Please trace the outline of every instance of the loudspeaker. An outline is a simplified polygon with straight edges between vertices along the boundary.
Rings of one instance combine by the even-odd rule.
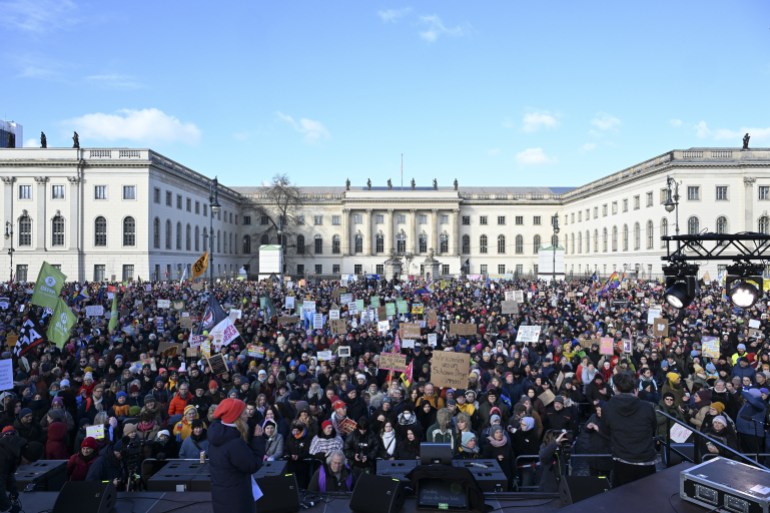
[[[398,478],[363,473],[359,477],[354,488],[349,507],[355,513],[397,513],[402,509],[405,497],[403,484]]]
[[[594,476],[562,476],[559,487],[559,491],[563,505],[568,505],[591,497],[607,491],[611,488],[608,479]]]
[[[68,513],[76,511],[83,513],[111,513],[114,509],[116,497],[116,487],[111,483],[105,483],[89,481],[67,481],[62,488],[55,502],[52,513]]]
[[[264,495],[256,502],[259,513],[297,513],[300,509],[299,489],[295,474],[283,474],[285,475],[267,476],[256,479],[256,481]]]

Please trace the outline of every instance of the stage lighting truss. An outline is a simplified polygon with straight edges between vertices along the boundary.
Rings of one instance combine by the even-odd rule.
[[[664,297],[667,303],[673,307],[679,309],[683,309],[690,305],[695,298],[697,293],[697,275],[699,266],[694,264],[688,264],[684,262],[676,262],[662,269],[666,278]]]
[[[735,306],[741,308],[751,308],[763,294],[763,276],[764,264],[743,263],[739,262],[727,267],[726,287],[728,295]]]

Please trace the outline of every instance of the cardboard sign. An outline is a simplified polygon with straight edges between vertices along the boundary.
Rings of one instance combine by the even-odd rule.
[[[506,300],[501,303],[501,313],[506,314],[517,314],[519,311],[518,302],[511,300]]]
[[[421,328],[419,323],[400,323],[400,335],[402,339],[405,338],[415,339],[421,337]]]
[[[205,359],[210,368],[212,374],[219,375],[228,372],[228,368],[224,358],[222,354],[216,354],[212,356]]]
[[[6,343],[9,348],[11,348],[15,347],[18,340],[18,335],[14,334],[10,334],[6,336]],[[7,360],[10,361],[12,360]]]
[[[278,325],[281,326],[291,325],[295,324],[300,321],[298,320],[301,319],[297,316],[282,316],[278,318]]]
[[[441,351],[433,353],[431,364],[431,380],[434,385],[438,387],[447,387],[455,389],[465,389],[468,385],[468,378],[470,363],[470,355],[466,353],[445,352]]]
[[[181,345],[176,343],[170,342],[160,341],[158,349],[158,354],[162,356],[175,357],[178,353]]]
[[[552,403],[555,399],[555,394],[550,390],[546,390],[538,396],[538,398],[543,404],[546,407]]]
[[[357,423],[350,418],[346,418],[338,424],[339,429],[343,434],[348,434],[354,431],[357,427]]]
[[[186,357],[189,358],[197,358],[198,354],[198,348],[196,347],[190,347],[186,348]]]
[[[343,335],[347,333],[347,325],[346,320],[340,319],[330,321],[331,333],[337,335]]]
[[[523,303],[524,301],[524,294],[523,290],[517,290],[515,291],[514,292],[514,301],[515,301],[519,303]]]
[[[669,333],[669,324],[667,319],[661,318],[655,318],[653,322],[653,332],[654,336],[658,338],[663,337],[667,337]]]
[[[691,430],[679,424],[673,424],[670,430],[670,437],[673,442],[678,443],[683,443],[689,438],[692,433]]]
[[[538,325],[520,325],[517,333],[516,342],[533,343],[537,343],[539,339],[542,328]]]
[[[382,370],[388,370],[404,372],[406,368],[406,355],[398,353],[380,353],[379,358],[379,368]]]
[[[89,305],[85,307],[86,315],[88,317],[99,317],[104,316],[104,309],[103,305]]]
[[[438,315],[436,311],[431,309],[426,312],[426,323],[428,328],[433,329],[437,327],[438,323]]]
[[[179,320],[179,324],[181,328],[188,330],[192,329],[193,325],[193,321],[191,317],[181,317]]]
[[[600,354],[605,355],[611,355],[614,353],[613,346],[614,341],[612,337],[600,337]]]
[[[476,324],[470,323],[451,323],[450,326],[450,335],[465,336],[475,336],[477,333],[477,328]]]
[[[171,306],[171,301],[167,299],[158,299],[157,302],[157,308],[160,309],[169,309]]]
[[[203,281],[198,281],[200,282],[193,282],[191,285],[192,290],[196,291],[200,291],[203,289],[204,285]]]
[[[704,357],[719,358],[720,350],[720,342],[718,338],[713,336],[705,336],[701,338],[702,348],[702,353]]]
[[[180,311],[184,309],[185,305],[184,301],[180,300],[177,300],[173,302],[173,308],[176,310]]]
[[[377,315],[377,319],[379,320],[383,320],[387,319],[387,314],[386,309],[384,306],[380,306],[376,308]]]

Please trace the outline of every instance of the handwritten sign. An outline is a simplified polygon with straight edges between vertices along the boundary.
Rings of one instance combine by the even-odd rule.
[[[427,337],[427,341],[429,346],[432,347],[436,347],[437,345],[437,334],[435,333],[429,333]]]
[[[654,320],[661,317],[662,313],[662,309],[660,307],[654,306],[656,307],[651,307],[648,311],[647,323],[650,325],[654,324]]]
[[[282,316],[278,318],[278,322],[279,326],[283,326],[296,324],[299,320],[299,316]]]
[[[613,337],[600,337],[600,354],[605,355],[613,355]]]
[[[396,314],[396,304],[392,302],[389,302],[385,304],[386,317],[394,317]]]
[[[538,342],[542,328],[538,325],[520,325],[517,333],[516,342],[534,343]]]
[[[347,330],[347,324],[345,320],[341,319],[331,320],[330,323],[331,333],[337,335],[342,335],[346,334]]]
[[[470,362],[470,357],[467,353],[444,352],[434,352],[432,357],[431,366],[431,380],[434,385],[438,387],[447,387],[455,389],[465,389],[468,385],[468,378]]]
[[[661,318],[656,318],[653,322],[653,333],[655,337],[667,337],[669,332],[669,324],[667,319]]]
[[[511,300],[510,301],[506,300],[501,303],[501,313],[506,314],[517,314],[519,311],[518,302]]]
[[[176,343],[170,342],[160,341],[158,349],[158,353],[163,356],[173,357],[177,355],[178,351],[181,347],[181,345]]]
[[[322,351],[318,351],[317,353],[317,357],[318,361],[327,361],[332,360],[333,356],[333,354],[331,350],[326,350]]]
[[[406,370],[406,355],[398,353],[380,353],[379,358],[379,368],[385,370],[390,370],[402,372]]]
[[[350,357],[351,353],[351,349],[350,346],[339,346],[337,352],[338,356],[341,358],[346,357]]]
[[[450,326],[450,335],[465,336],[475,336],[477,333],[477,328],[476,324],[470,323],[451,323]]]
[[[0,390],[10,390],[14,388],[13,377],[13,369],[12,365],[13,363],[11,359],[0,360]]]
[[[211,373],[216,375],[223,374],[229,371],[226,363],[222,354],[216,354],[209,358],[205,358],[211,370]]]
[[[718,338],[713,336],[704,336],[701,341],[702,343],[702,352],[704,357],[719,358],[720,350],[720,342]]]
[[[98,440],[104,439],[104,427],[103,423],[98,425],[88,426],[86,428],[86,437],[92,437]]]
[[[85,307],[87,317],[99,317],[104,316],[104,309],[103,305],[89,305]]]
[[[171,306],[171,301],[167,299],[158,299],[157,301],[157,305],[156,305],[158,309],[169,309]]]
[[[421,337],[421,328],[419,323],[401,323],[400,328],[401,338],[408,338],[413,339]]]

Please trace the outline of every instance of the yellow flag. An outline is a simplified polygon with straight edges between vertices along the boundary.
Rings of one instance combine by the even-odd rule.
[[[208,252],[204,252],[204,254],[193,264],[192,269],[192,278],[193,280],[204,274],[207,269],[208,265],[209,257]]]

